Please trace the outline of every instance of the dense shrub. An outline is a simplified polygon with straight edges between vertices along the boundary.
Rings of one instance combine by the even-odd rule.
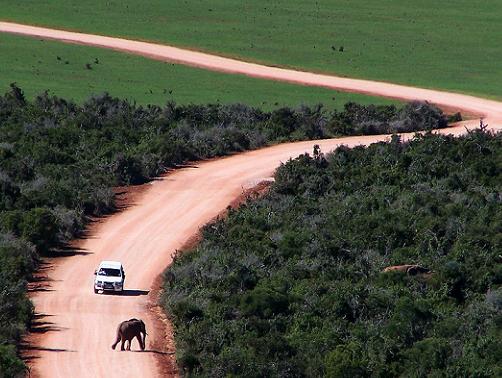
[[[312,156],[304,155],[281,166],[276,172],[275,181],[268,195],[229,212],[229,216],[205,227],[200,245],[178,257],[169,271],[175,278],[174,285],[165,287],[163,302],[175,325],[175,336],[182,369],[191,376],[276,376],[287,377],[320,376],[340,377],[455,376],[495,377],[502,375],[502,196],[502,134],[493,135],[480,130],[460,138],[427,134],[404,144],[395,136],[391,142],[350,149],[342,147],[325,156],[317,148]],[[408,119],[434,125],[437,119],[433,111],[417,117],[415,104],[393,113],[405,128]],[[385,267],[399,264],[418,264],[433,270],[430,274],[383,273]],[[197,307],[198,312],[188,320],[179,306],[181,302],[185,308]],[[373,116],[380,114],[378,108],[372,108]],[[348,114],[357,113],[351,104]]]
[[[285,108],[268,113],[242,105],[193,105],[179,106],[170,102],[163,108],[156,106],[141,107],[105,94],[93,97],[81,105],[43,93],[32,102],[26,100],[21,89],[11,84],[11,90],[0,98],[0,230],[3,234],[0,249],[0,345],[17,341],[29,320],[31,308],[25,296],[26,283],[36,267],[39,255],[52,253],[82,231],[88,216],[106,214],[114,209],[113,186],[139,184],[185,161],[208,158],[260,147],[272,142],[310,138],[320,138],[335,135],[327,126],[330,121],[344,116],[344,112],[329,114],[322,107],[293,109]],[[439,113],[434,107],[424,104],[420,114]],[[394,107],[383,107],[380,112],[398,113]],[[5,359],[0,368],[12,365]],[[281,307],[276,303],[273,296],[272,305]],[[361,107],[357,112],[364,112],[365,107]]]
[[[386,134],[408,132],[419,130],[429,130],[447,127],[447,120],[441,110],[427,103],[419,102],[412,102],[399,109],[393,106],[378,106],[372,105],[366,106],[353,103],[347,103],[343,111],[335,114],[328,122],[328,130],[343,135],[380,134]],[[451,120],[457,121],[461,120],[461,116],[459,115]]]
[[[17,358],[15,346],[11,345],[0,345],[0,377],[23,377],[25,374],[25,367],[22,361]]]
[[[17,238],[12,235],[0,233],[0,376],[11,377],[18,376],[22,376],[24,372],[24,364],[17,358],[15,349],[13,344],[19,341],[22,334],[30,322],[32,314],[32,307],[31,303],[26,296],[26,280],[34,269],[36,264],[36,256],[34,248],[29,243]]]

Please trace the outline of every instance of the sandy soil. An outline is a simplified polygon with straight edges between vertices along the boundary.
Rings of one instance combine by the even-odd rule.
[[[194,236],[204,224],[219,214],[246,190],[272,175],[274,170],[279,164],[304,152],[311,152],[314,144],[319,144],[324,152],[331,150],[342,144],[352,146],[387,140],[389,136],[361,136],[320,141],[285,144],[198,164],[177,170],[147,185],[140,195],[133,195],[134,203],[120,212],[96,222],[90,226],[87,238],[78,242],[74,256],[58,259],[41,272],[47,279],[33,286],[32,296],[37,314],[34,333],[28,340],[29,347],[25,352],[34,376],[53,377],[155,377],[175,374],[172,339],[158,316],[158,310],[152,304],[158,294],[159,275],[172,260],[172,254]],[[408,100],[414,99],[427,100],[448,108],[481,115],[492,128],[500,128],[502,124],[502,103],[469,96],[370,81],[348,79],[270,67],[154,44],[0,22],[0,31],[15,33],[104,47],[164,60],[173,61],[219,71],[240,73],[252,76],[352,91]],[[93,271],[102,259],[122,260],[127,274],[125,295],[95,295],[92,289]],[[114,339],[117,323],[132,317],[139,317],[145,319],[150,335],[147,339],[147,352],[137,352],[140,347],[134,342],[132,352],[111,351],[110,346]],[[439,132],[458,135],[479,125],[477,120],[460,123],[455,127]],[[167,342],[158,342],[167,336]],[[157,364],[162,361],[163,369]]]

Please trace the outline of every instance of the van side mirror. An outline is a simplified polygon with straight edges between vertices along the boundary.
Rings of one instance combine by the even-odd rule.
[[[95,270],[94,273],[94,275],[97,275],[97,270]]]

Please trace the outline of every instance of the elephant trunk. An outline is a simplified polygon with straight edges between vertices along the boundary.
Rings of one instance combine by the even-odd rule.
[[[117,330],[117,335],[116,340],[112,345],[111,347],[114,351],[116,347],[116,346],[121,340],[121,336],[120,329]]]

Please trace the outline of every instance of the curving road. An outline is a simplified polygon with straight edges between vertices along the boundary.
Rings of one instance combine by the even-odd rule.
[[[389,136],[362,136],[319,141],[284,144],[216,160],[198,163],[194,166],[177,170],[149,184],[132,206],[91,226],[89,236],[78,244],[80,251],[74,256],[55,261],[47,270],[49,288],[34,291],[32,295],[38,317],[39,337],[32,336],[29,362],[33,376],[54,377],[158,377],[167,373],[158,366],[159,356],[168,362],[171,350],[154,346],[150,340],[163,338],[163,332],[154,313],[147,311],[150,295],[145,295],[154,285],[154,279],[171,263],[171,254],[197,232],[200,227],[219,214],[248,187],[271,175],[279,164],[304,152],[311,152],[314,144],[320,144],[323,151],[332,150],[341,144],[352,146],[385,140]],[[264,78],[332,88],[408,100],[416,99],[427,100],[442,106],[482,116],[491,128],[502,129],[502,103],[469,96],[370,81],[349,79],[264,66],[156,44],[0,22],[0,31],[60,40],[67,42],[94,45],[149,57],[216,70]],[[92,290],[93,271],[101,259],[121,260],[127,273],[126,295],[95,295]],[[116,326],[119,322],[132,317],[140,317],[146,320],[150,335],[147,339],[147,351],[142,353],[111,351],[110,346],[114,339]],[[461,134],[468,128],[477,127],[479,120],[460,123],[455,127],[439,132]],[[137,344],[133,344],[133,349],[138,350]]]
[[[425,100],[449,108],[460,109],[467,113],[489,115],[496,113],[501,116],[501,103],[471,96],[380,82],[346,78],[280,68],[251,63],[209,54],[158,44],[104,36],[65,31],[5,22],[0,22],[0,32],[25,35],[57,40],[64,42],[96,46],[148,57],[156,60],[167,61],[217,71],[245,75],[260,78],[295,83],[303,85],[316,86],[405,100]]]

